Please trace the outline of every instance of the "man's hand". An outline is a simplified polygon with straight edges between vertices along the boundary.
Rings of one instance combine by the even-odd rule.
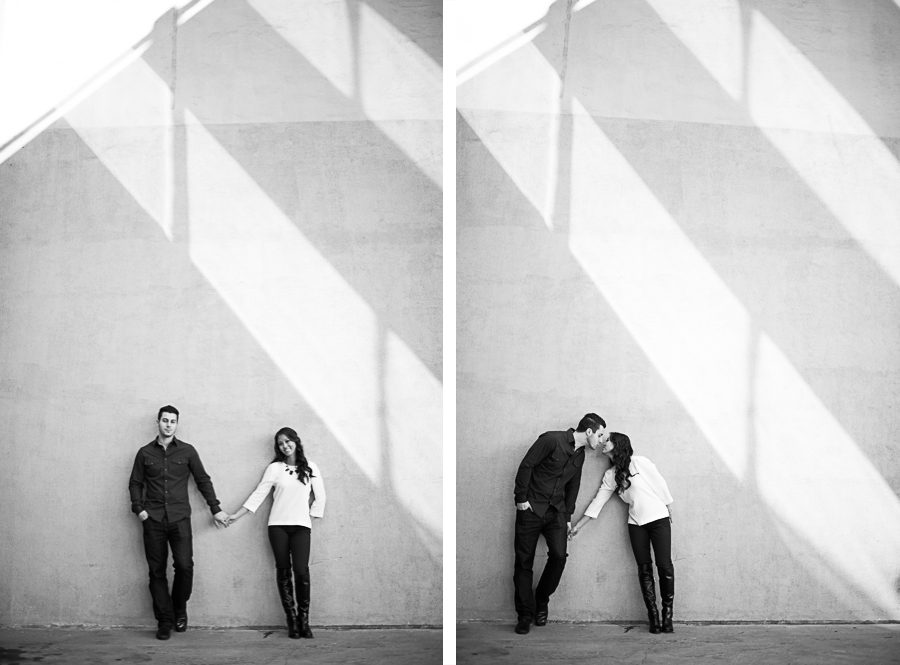
[[[217,527],[221,524],[223,526],[227,527],[229,524],[228,520],[229,516],[225,511],[220,511],[214,515],[215,523]]]
[[[528,510],[532,510],[532,509],[529,502],[527,501],[520,503],[516,503],[516,506],[517,510],[521,511]]]
[[[143,522],[149,518],[149,513],[148,515],[147,511],[143,510],[137,515],[139,519]]]
[[[579,532],[580,530],[579,526],[577,525],[574,527],[571,526],[571,523],[569,523],[568,534],[568,541],[572,541]]]

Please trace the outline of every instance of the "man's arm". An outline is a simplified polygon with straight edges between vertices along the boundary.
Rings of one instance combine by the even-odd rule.
[[[140,451],[136,454],[128,485],[131,502],[131,508],[132,512],[139,516],[146,515],[143,504],[144,498],[144,470]],[[142,520],[147,517],[141,517]]]
[[[515,478],[514,499],[517,505],[527,502],[527,494],[531,479],[534,467],[544,460],[554,450],[554,442],[548,437],[540,436],[532,445],[524,457],[520,464]]]
[[[577,471],[565,486],[565,500],[566,516],[567,522],[571,522],[572,515],[574,514],[577,497],[579,493],[583,467],[579,467]]]
[[[220,503],[216,496],[214,488],[210,477],[204,468],[196,449],[192,449],[188,461],[189,470],[193,476],[198,489],[206,501],[216,521],[224,524],[228,516],[220,507]]]

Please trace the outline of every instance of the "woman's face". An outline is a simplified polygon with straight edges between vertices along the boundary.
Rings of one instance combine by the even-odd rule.
[[[291,455],[296,451],[296,443],[283,433],[277,436],[277,444],[280,450],[284,455],[289,457]]]
[[[601,452],[604,454],[610,455],[614,448],[614,444],[608,434],[606,434],[606,437],[602,444]]]

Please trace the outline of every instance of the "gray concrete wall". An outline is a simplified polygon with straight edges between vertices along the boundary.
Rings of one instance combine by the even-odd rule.
[[[624,1],[526,3],[495,41],[504,48],[473,50],[458,91],[458,335],[457,604],[459,619],[513,619],[513,480],[518,463],[539,432],[573,426],[587,410],[603,414],[611,429],[630,434],[636,451],[655,460],[675,496],[673,528],[677,619],[725,621],[900,620],[900,462],[896,452],[900,390],[900,165],[899,9],[892,2]],[[562,584],[551,602],[551,617],[566,620],[632,620],[644,618],[621,502],[614,499],[572,545]],[[608,462],[602,455],[588,454],[576,518],[593,496]],[[540,572],[546,558],[542,544],[535,567]]]
[[[323,473],[329,498],[325,518],[315,524],[311,557],[314,625],[441,623],[441,188],[440,3],[431,2],[280,2],[272,0],[220,0],[162,13],[127,54],[113,53],[109,68],[50,113],[52,124],[6,156],[0,167],[0,417],[3,459],[0,469],[0,624],[146,625],[153,622],[139,523],[129,510],[128,477],[137,448],[154,437],[157,407],[171,402],[181,409],[180,437],[196,445],[226,510],[234,512],[255,486],[272,454],[272,435],[281,425],[295,426]],[[216,530],[202,498],[191,483],[196,572],[189,612],[194,625],[270,625],[282,622],[266,528],[268,506],[226,530]],[[79,53],[57,53],[60,62]]]

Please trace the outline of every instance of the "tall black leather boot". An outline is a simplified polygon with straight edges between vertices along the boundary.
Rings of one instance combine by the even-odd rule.
[[[648,611],[649,632],[655,634],[660,633],[660,621],[656,603],[655,584],[652,564],[640,564],[638,567],[638,573],[642,596],[646,607]]]
[[[282,605],[285,612],[287,626],[290,638],[295,639],[300,638],[300,632],[298,618],[294,605],[294,591],[292,581],[291,568],[276,568],[276,580],[279,594]]]
[[[306,573],[297,576],[295,581],[296,587],[298,607],[299,632],[301,637],[306,638],[314,638],[309,623],[310,593],[310,575],[308,571]]]
[[[670,567],[671,568],[659,570],[659,581],[662,611],[662,633],[670,633],[674,632],[673,621],[674,583],[674,569]]]

